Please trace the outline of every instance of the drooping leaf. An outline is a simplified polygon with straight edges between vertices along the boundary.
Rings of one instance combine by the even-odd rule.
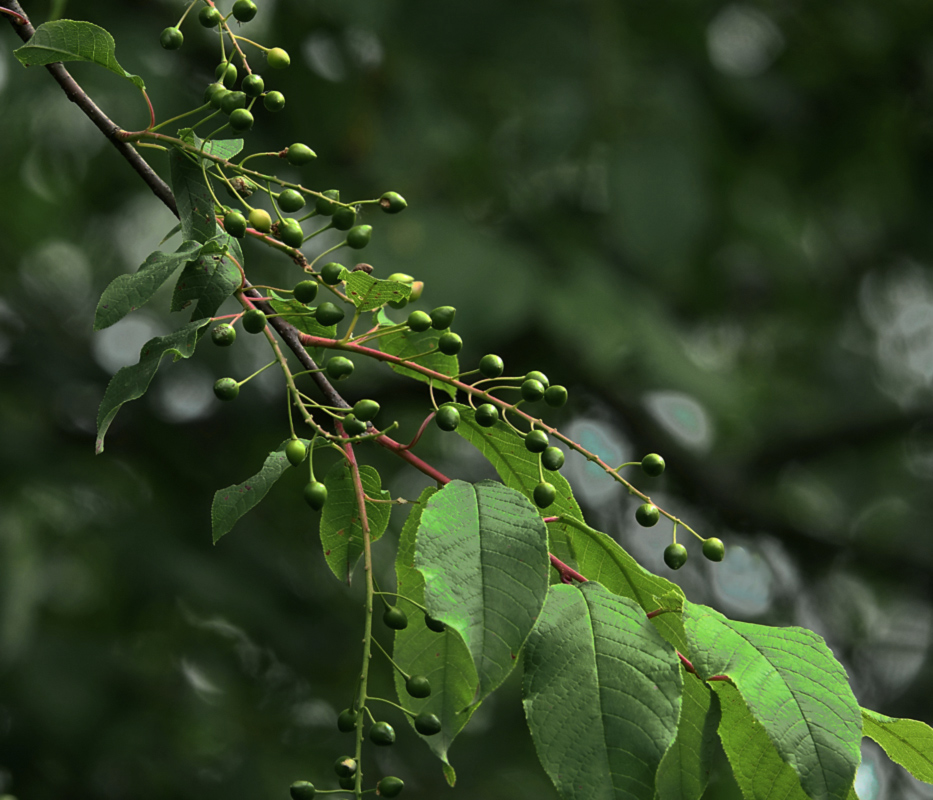
[[[421,357],[414,359],[414,363],[448,376],[453,376],[459,373],[458,356],[449,356],[437,351],[424,355],[420,355],[435,349],[439,338],[445,331],[431,329],[418,333],[406,328],[380,337],[377,341],[383,352],[405,359],[410,359],[416,355]],[[426,383],[431,382],[428,377],[407,367],[391,364],[391,368],[396,372]],[[445,384],[437,385],[435,382],[435,388],[448,393],[452,399],[456,397],[456,389]]]
[[[474,485],[461,481],[452,481],[429,500],[418,530],[415,565],[425,579],[425,601],[430,614],[458,632],[471,653],[479,678],[474,701],[481,701],[502,683],[517,663],[517,657],[543,605],[548,585],[547,529],[533,505],[519,493],[494,481],[482,481]]]
[[[349,583],[353,569],[363,552],[363,532],[353,479],[349,465],[344,458],[331,467],[323,482],[328,490],[327,501],[322,512],[320,530],[326,561],[338,579]],[[386,502],[373,502],[367,498],[365,506],[371,541],[376,542],[386,530],[392,506]],[[359,467],[361,481],[365,495],[369,498],[390,500],[389,493],[381,489],[381,479],[377,470],[369,465],[363,465]]]
[[[98,331],[113,325],[129,313],[138,309],[147,302],[175,271],[192,260],[201,248],[201,243],[194,241],[184,241],[174,253],[154,252],[149,256],[136,273],[120,275],[111,282],[104,291],[95,311],[94,330]]]
[[[157,370],[163,356],[169,353],[174,354],[174,360],[191,357],[199,338],[199,331],[209,323],[208,319],[190,323],[170,334],[150,340],[141,349],[139,363],[121,368],[113,377],[109,383],[98,412],[97,427],[96,452],[101,453],[104,448],[104,438],[109,427],[122,405],[143,395],[146,391]]]
[[[700,800],[707,787],[711,767],[716,748],[716,740],[720,717],[719,707],[706,685],[694,676],[688,675],[684,677],[681,713],[675,740],[662,759],[657,777],[657,800]]]
[[[933,729],[925,723],[913,719],[892,718],[867,709],[862,708],[863,734],[878,743],[892,760],[905,768],[916,778],[927,783],[933,783]]]
[[[395,281],[379,280],[359,269],[350,273],[346,278],[346,296],[359,311],[363,312],[375,310],[383,306],[388,302],[406,299],[411,294],[411,286]]]
[[[578,586],[552,585],[538,622],[526,644],[524,660],[523,704],[539,759],[564,800],[653,800],[657,768],[677,733],[683,683],[681,669],[675,651],[648,622],[642,609],[629,599],[614,594],[593,581]]]
[[[27,43],[14,51],[14,55],[25,66],[46,65],[58,62],[87,62],[99,65],[119,76],[128,79],[140,90],[145,90],[144,80],[124,70],[116,60],[114,39],[106,30],[89,22],[69,20],[57,20],[41,24]]]
[[[171,186],[175,197],[184,239],[206,242],[214,238],[219,231],[215,216],[215,203],[205,181],[198,159],[174,147],[169,154]]]
[[[740,692],[755,719],[761,724],[780,755],[796,772],[807,795],[815,800],[843,799],[847,796],[860,760],[861,714],[843,668],[818,634],[796,627],[778,628],[732,621],[710,608],[685,602],[683,616],[694,668],[704,680],[716,675],[728,676]]]
[[[179,311],[189,306],[191,302],[198,301],[191,320],[213,316],[226,299],[242,284],[242,274],[232,259],[243,265],[242,252],[238,241],[224,232],[219,230],[218,236],[205,244],[199,257],[188,264],[179,277],[173,293],[171,311]]]

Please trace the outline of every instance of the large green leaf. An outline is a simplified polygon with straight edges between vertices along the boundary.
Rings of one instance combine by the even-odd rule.
[[[880,745],[891,759],[905,768],[916,778],[927,783],[933,783],[933,729],[925,723],[910,719],[892,718],[862,707],[863,735],[871,738]]]
[[[104,438],[109,427],[122,405],[144,395],[159,366],[163,356],[169,353],[174,354],[174,360],[190,357],[193,353],[199,338],[199,331],[208,324],[209,320],[202,320],[190,323],[172,333],[162,337],[157,337],[147,342],[140,351],[140,358],[137,364],[121,368],[113,377],[109,383],[99,409],[97,423],[96,453],[101,453],[104,448]]]
[[[525,646],[523,696],[526,716],[540,760],[562,798],[585,800],[653,800],[657,767],[677,734],[683,684],[682,670],[674,650],[648,622],[642,609],[630,600],[614,594],[595,582],[574,586],[552,586],[538,622]]]
[[[23,66],[46,65],[58,62],[87,62],[96,64],[130,81],[141,90],[146,89],[142,78],[125,71],[115,59],[115,39],[104,29],[86,21],[58,20],[40,25],[27,43],[13,52]]]
[[[378,338],[379,346],[383,352],[405,359],[430,351],[437,346],[437,341],[444,332],[432,329],[419,333],[405,328]],[[436,351],[425,356],[415,359],[414,363],[448,376],[458,375],[459,370],[457,356],[449,356]],[[421,373],[399,365],[391,364],[393,370],[408,377],[428,383],[430,379]],[[443,384],[438,385],[435,381],[434,388],[447,392],[452,399],[456,397],[456,388]]]
[[[171,311],[179,311],[187,307],[192,301],[198,301],[191,320],[212,317],[223,303],[242,284],[242,274],[232,259],[231,254],[242,266],[243,260],[242,252],[236,239],[221,231],[218,236],[205,244],[199,257],[187,265],[179,277],[174,290],[171,307]]]
[[[543,605],[548,587],[548,563],[547,530],[536,509],[519,493],[494,481],[482,481],[474,485],[461,481],[452,481],[430,499],[423,513],[418,531],[415,565],[425,579],[425,601],[430,614],[458,632],[472,654],[479,678],[474,701],[481,701],[502,683],[512,669]]]
[[[417,505],[412,508],[401,533],[396,560],[397,585],[399,594],[398,605],[410,618],[406,629],[396,632],[393,657],[398,665],[409,674],[427,675],[433,689],[429,698],[419,699],[410,697],[405,690],[403,677],[396,670],[395,679],[399,700],[402,706],[416,713],[424,711],[437,715],[442,724],[441,733],[422,738],[443,763],[449,783],[453,785],[455,778],[448,759],[448,751],[454,739],[468,722],[476,707],[472,702],[478,682],[478,676],[470,652],[457,632],[449,629],[442,632],[431,631],[425,624],[422,611],[415,603],[424,605],[424,579],[415,566],[416,538],[422,515],[429,500],[438,490],[432,486],[423,491]]]
[[[198,159],[174,147],[169,154],[170,176],[171,186],[175,197],[184,239],[206,242],[214,238],[219,231],[215,216],[215,203],[205,181],[203,172]]]
[[[716,675],[727,675],[738,689],[754,717],[763,727],[783,760],[793,767],[806,794],[814,800],[842,799],[847,796],[860,760],[861,714],[843,668],[818,634],[796,627],[776,628],[732,621],[712,609],[687,602],[684,606],[683,618],[694,666],[704,680]]]
[[[320,532],[326,560],[331,569],[338,578],[349,583],[353,569],[363,552],[364,540],[356,493],[350,466],[344,458],[332,466],[324,480],[328,492],[320,523]],[[367,498],[364,504],[369,525],[371,542],[378,540],[386,530],[392,506],[387,502],[374,502]],[[389,493],[381,489],[381,479],[377,470],[369,465],[363,465],[359,467],[361,481],[365,495],[369,498],[385,501],[390,499]]]
[[[706,789],[712,762],[716,749],[716,740],[720,717],[719,707],[707,686],[693,675],[686,675],[684,679],[681,711],[676,739],[662,759],[657,778],[657,800],[699,800]]]
[[[105,329],[145,304],[175,271],[193,259],[203,245],[195,241],[184,241],[174,253],[153,252],[134,274],[123,274],[114,279],[103,292],[95,313],[94,331]]]
[[[377,279],[361,270],[349,272],[346,278],[346,296],[360,312],[373,311],[383,306],[390,301],[397,301],[407,299],[411,292],[411,287],[405,283]]]

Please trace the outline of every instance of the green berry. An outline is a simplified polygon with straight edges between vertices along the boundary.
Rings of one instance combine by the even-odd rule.
[[[355,777],[342,777],[338,779],[339,788],[349,791],[351,791],[355,789],[356,782]]]
[[[498,411],[496,407],[489,403],[479,405],[475,412],[475,419],[478,424],[483,427],[491,427],[495,425],[499,417]]]
[[[312,481],[305,486],[303,492],[303,496],[306,502],[313,510],[318,511],[322,509],[326,502],[327,498],[327,489],[325,485],[318,481]]]
[[[237,211],[233,210],[226,213],[223,223],[224,228],[226,232],[235,238],[242,238],[246,235],[247,221],[244,215]]]
[[[441,621],[436,619],[425,613],[424,620],[427,627],[432,631],[440,634],[446,630],[446,625]]]
[[[306,443],[298,439],[290,439],[285,448],[286,458],[292,466],[297,466],[303,462],[307,455],[307,447]]]
[[[279,232],[279,236],[283,243],[291,247],[298,248],[303,244],[304,238],[303,230],[297,220],[290,218],[286,218],[280,225]]]
[[[565,459],[564,453],[558,448],[554,446],[550,446],[543,451],[541,455],[541,463],[544,469],[551,471],[557,471],[563,466]]]
[[[479,363],[479,369],[484,378],[496,378],[501,376],[504,371],[504,362],[498,355],[488,354],[481,359]]]
[[[332,217],[332,225],[336,230],[346,231],[352,228],[356,223],[357,213],[354,208],[346,206],[341,206],[336,209]]]
[[[404,787],[404,782],[399,778],[392,776],[388,776],[377,782],[377,795],[382,797],[393,798],[399,795]]]
[[[396,737],[394,729],[389,723],[381,721],[375,723],[370,729],[369,734],[370,740],[375,744],[381,746],[388,746],[394,744]]]
[[[214,394],[219,400],[226,401],[232,401],[238,396],[239,390],[239,384],[235,379],[228,377],[217,379],[213,387]]]
[[[437,412],[435,418],[435,422],[441,430],[448,431],[454,431],[458,426],[460,422],[460,415],[458,410],[450,405],[443,405]]]
[[[226,114],[230,115],[234,110],[238,109],[245,108],[247,98],[244,92],[240,91],[229,91],[224,97],[221,103],[221,110]]]
[[[249,226],[263,233],[267,233],[271,230],[272,222],[270,214],[263,209],[253,208],[248,217]]]
[[[369,399],[362,399],[355,403],[353,409],[353,413],[357,419],[367,422],[371,421],[379,413],[380,405],[376,401]]]
[[[345,431],[350,437],[359,436],[365,433],[367,429],[367,423],[358,419],[353,414],[347,414],[344,418],[342,422]]]
[[[346,755],[337,759],[334,765],[334,770],[338,777],[343,778],[349,778],[354,776],[357,770],[357,762],[352,756]]]
[[[409,296],[409,302],[415,302],[419,300],[423,292],[424,286],[424,281],[414,281],[411,285],[411,293]]]
[[[234,64],[229,62],[224,61],[219,64],[215,70],[215,79],[222,82],[226,88],[232,87],[236,82],[238,74],[238,70]]]
[[[313,784],[307,781],[295,781],[289,786],[290,797],[294,800],[312,800],[315,796],[315,788]]]
[[[205,91],[204,98],[204,102],[209,103],[213,106],[213,99],[216,94],[220,92],[225,92],[227,91],[221,83],[218,82],[209,84]],[[221,98],[220,98],[216,107],[220,107]]]
[[[216,8],[209,6],[204,6],[199,10],[198,18],[201,25],[206,28],[212,28],[216,27],[221,23],[223,16]]]
[[[383,211],[390,214],[399,213],[407,208],[407,202],[401,195],[394,191],[390,191],[383,194],[380,199],[379,204]]]
[[[358,718],[358,713],[351,708],[347,708],[340,713],[338,717],[337,723],[338,731],[346,733],[351,732],[355,730]]]
[[[460,352],[463,346],[462,340],[460,336],[454,333],[447,331],[440,336],[438,340],[438,348],[442,354],[453,356]]]
[[[293,189],[285,189],[277,196],[277,202],[280,209],[287,213],[292,213],[298,211],[305,206],[305,200],[303,195],[299,192]]]
[[[288,52],[281,48],[272,48],[267,53],[267,62],[269,66],[275,69],[284,69],[288,67],[290,63],[290,58]]]
[[[289,164],[296,166],[302,166],[312,161],[317,157],[314,151],[306,145],[301,143],[296,143],[286,148],[286,158]]]
[[[333,286],[339,283],[343,280],[343,273],[347,270],[344,266],[336,262],[331,262],[326,264],[321,268],[320,273],[322,281],[328,285]]]
[[[426,736],[435,735],[441,731],[441,725],[440,721],[436,715],[426,712],[422,712],[415,717],[414,722],[415,729],[421,734]]]
[[[254,72],[244,77],[241,83],[241,89],[247,97],[252,98],[260,97],[264,90],[264,81],[262,77]]]
[[[723,542],[719,538],[711,537],[704,541],[702,547],[702,553],[709,561],[719,562],[723,560],[725,553],[725,547]]]
[[[183,35],[179,28],[175,27],[168,27],[163,30],[160,36],[160,43],[163,48],[167,50],[177,50],[182,46],[184,39]]]
[[[338,207],[333,201],[339,201],[339,190],[334,189],[325,191],[322,196],[317,198],[315,202],[315,208],[318,214],[324,216],[329,216],[333,215]]]
[[[330,302],[324,302],[316,308],[315,317],[318,323],[325,327],[335,325],[344,319],[345,313],[343,309]]]
[[[422,332],[428,330],[432,325],[432,321],[430,316],[426,312],[418,310],[410,313],[407,319],[407,324],[410,329],[415,332]]]
[[[447,329],[452,325],[456,312],[456,308],[449,306],[444,306],[433,309],[430,313],[431,324],[434,329],[441,330]]]
[[[224,347],[232,345],[235,341],[236,337],[236,331],[234,327],[228,323],[222,323],[214,328],[211,332],[211,339],[214,344],[218,346]]]
[[[350,359],[338,356],[330,359],[327,363],[325,370],[328,376],[335,380],[342,380],[350,376],[354,369],[354,364]]]
[[[295,285],[293,292],[293,296],[299,303],[306,304],[314,301],[318,292],[318,283],[314,280],[304,280]]]
[[[241,22],[249,22],[256,16],[258,9],[255,3],[251,0],[236,0],[233,6],[233,14],[236,19]]]
[[[264,107],[269,111],[274,113],[283,109],[285,105],[285,97],[280,91],[272,91],[265,94],[263,101]]]
[[[254,118],[250,111],[244,108],[238,108],[231,113],[228,120],[231,127],[234,131],[241,132],[251,129],[254,123]]]
[[[526,379],[521,386],[521,395],[524,400],[530,402],[535,402],[543,398],[545,394],[545,387],[541,382],[535,379]]]
[[[676,570],[683,566],[689,556],[686,549],[682,544],[674,543],[665,548],[663,557],[666,564],[671,569]]]
[[[385,611],[383,617],[384,624],[391,629],[396,630],[402,630],[406,628],[408,624],[408,618],[404,611],[396,606],[390,606]]]
[[[525,376],[525,380],[538,380],[546,389],[550,386],[548,379],[544,373],[537,371],[531,371]]]
[[[250,309],[243,315],[242,320],[243,327],[248,333],[257,334],[263,331],[266,325],[266,317],[263,311],[256,309]]]
[[[549,442],[548,436],[544,431],[535,429],[531,431],[525,436],[524,443],[527,450],[533,453],[540,453],[547,449]]]
[[[221,88],[212,92],[208,101],[211,106],[216,109],[220,109],[223,100],[231,91],[220,84]],[[228,194],[230,193],[228,188]]]
[[[533,498],[536,505],[542,509],[549,507],[553,503],[556,498],[556,490],[554,486],[548,482],[541,482],[535,488],[533,492]]]
[[[367,246],[371,239],[372,229],[371,225],[358,225],[349,229],[347,233],[346,244],[353,249],[361,249]]]
[[[568,391],[564,386],[556,385],[547,388],[544,395],[544,399],[547,405],[556,408],[563,406],[567,402],[568,396]]]
[[[660,513],[655,505],[648,503],[644,503],[636,509],[635,517],[638,524],[644,527],[651,527],[657,524],[660,518]]]
[[[656,477],[661,475],[665,469],[665,461],[660,455],[652,453],[645,456],[641,462],[641,467],[644,473],[651,477]]]
[[[416,698],[425,698],[431,695],[431,688],[430,683],[427,677],[422,675],[413,675],[406,680],[406,690],[409,695]]]

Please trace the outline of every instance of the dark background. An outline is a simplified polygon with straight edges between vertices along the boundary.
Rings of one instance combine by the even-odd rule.
[[[376,231],[364,258],[382,275],[403,270],[427,282],[421,308],[455,304],[465,364],[497,351],[515,373],[538,368],[571,390],[571,403],[548,419],[614,464],[659,451],[670,467],[656,482],[631,474],[658,502],[730,548],[723,564],[709,565],[691,540],[689,564],[673,575],[660,560],[670,527],[639,529],[632,519],[636,501],[571,457],[565,469],[592,524],[614,536],[646,565],[735,619],[816,629],[845,664],[863,706],[933,722],[930,581],[933,564],[933,285],[931,239],[933,113],[933,6],[912,0],[840,3],[566,0],[454,3],[387,0],[267,1],[243,34],[292,53],[289,71],[259,70],[288,100],[280,115],[259,113],[247,147],[266,151],[304,140],[320,155],[300,176],[313,189],[340,187],[344,200],[401,191],[410,208],[397,218],[368,212]],[[216,547],[211,544],[209,510],[213,491],[250,476],[289,433],[277,382],[251,382],[232,405],[217,404],[209,387],[220,375],[246,376],[268,359],[257,338],[243,336],[229,352],[205,346],[192,362],[164,363],[147,397],[120,412],[102,456],[93,455],[95,412],[109,377],[149,338],[179,326],[165,293],[106,333],[90,332],[97,296],[116,275],[136,269],[175,221],[41,68],[23,69],[11,54],[19,41],[4,22],[0,37],[0,789],[21,799],[282,797],[297,777],[331,787],[331,762],[352,746],[333,727],[352,690],[361,624],[359,593],[334,581],[322,559],[314,515],[300,500],[301,477],[290,475]],[[555,798],[524,727],[517,680],[491,698],[451,749],[459,787],[446,789],[437,763],[396,718],[402,744],[375,755],[378,769],[406,779],[405,797]],[[183,13],[180,2],[25,2],[36,25],[54,13],[98,23],[114,33],[122,67],[144,77],[160,121],[197,105],[218,59],[211,37],[189,18],[181,51],[164,52],[157,37]],[[372,395],[410,437],[428,405],[423,388],[362,365],[344,386],[349,400]],[[146,125],[144,106],[128,83],[86,64],[72,70],[102,108],[127,130]],[[869,744],[857,785],[861,800],[933,797]],[[417,452],[453,477],[475,478],[489,472],[458,440],[431,427]],[[414,497],[426,480],[381,452],[363,452],[395,495]],[[246,256],[253,281],[290,286],[297,277],[288,262],[251,246]],[[401,516],[377,550],[386,583]],[[738,796],[720,763],[707,797]],[[390,678],[381,664],[376,683],[388,695]],[[164,175],[165,156],[145,151]]]

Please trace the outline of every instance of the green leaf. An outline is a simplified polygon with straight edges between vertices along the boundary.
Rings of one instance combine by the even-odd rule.
[[[439,734],[421,738],[443,763],[445,777],[452,786],[455,776],[448,760],[449,749],[455,738],[468,722],[477,707],[472,702],[478,682],[478,676],[470,653],[460,636],[451,629],[439,633],[428,629],[424,623],[422,610],[415,603],[424,605],[424,579],[415,566],[416,537],[423,512],[429,500],[438,490],[432,486],[423,491],[417,505],[413,506],[401,533],[396,560],[396,571],[399,597],[396,604],[409,616],[409,625],[403,630],[396,632],[393,657],[397,664],[409,674],[420,674],[428,677],[433,691],[428,698],[416,699],[406,694],[403,677],[395,670],[395,681],[400,703],[403,707],[415,713],[426,711],[437,715],[443,726]]]
[[[807,795],[815,800],[846,797],[853,782],[860,759],[861,714],[843,668],[818,634],[796,627],[776,628],[732,621],[710,608],[685,602],[683,618],[696,673],[705,680],[716,675],[727,675],[738,689],[756,720],[761,724],[782,758],[794,768]]]
[[[197,304],[192,315],[192,320],[213,316],[226,299],[232,295],[241,284],[242,275],[233,259],[243,265],[243,255],[238,241],[221,230],[216,237],[203,245],[200,256],[188,264],[176,283],[172,300],[171,311],[180,311],[196,300]]]
[[[96,309],[94,324],[94,331],[105,329],[117,322],[129,313],[144,305],[177,269],[192,260],[202,247],[201,243],[194,241],[184,241],[174,253],[155,252],[150,255],[135,274],[123,274],[114,279],[104,291]]]
[[[422,515],[418,531],[415,565],[426,581],[425,598],[430,614],[458,632],[470,650],[479,678],[474,702],[483,700],[504,681],[517,663],[517,657],[543,606],[548,586],[547,530],[536,509],[519,493],[497,482],[483,481],[474,485],[454,480],[432,497]]]
[[[215,203],[205,181],[198,159],[177,148],[173,148],[169,155],[171,185],[175,197],[184,239],[206,242],[214,238],[218,233],[218,227],[215,216]]]
[[[208,319],[190,323],[170,334],[150,340],[141,349],[139,362],[134,365],[121,368],[113,377],[109,383],[99,409],[97,425],[96,454],[103,452],[105,435],[114,418],[124,403],[141,397],[146,391],[160,364],[162,357],[168,353],[174,353],[174,360],[191,357],[199,338],[199,331],[209,323]]]
[[[282,299],[272,291],[273,298],[269,302],[275,312],[281,315],[283,319],[301,332],[310,335],[327,338],[336,338],[336,325],[328,326],[322,326],[308,307],[293,299]]]
[[[933,729],[925,723],[910,719],[892,718],[862,707],[863,735],[871,738],[882,747],[891,760],[899,764],[909,771],[915,778],[928,783],[933,783]]]
[[[360,270],[349,272],[346,278],[346,296],[360,312],[372,311],[383,306],[388,302],[405,299],[411,294],[411,286],[395,281],[379,280]]]
[[[526,716],[540,760],[563,799],[619,798],[649,800],[654,797],[656,771],[677,733],[683,680],[675,649],[661,638],[636,603],[612,593],[595,582],[575,586],[551,586],[543,612],[525,647],[523,697]]]
[[[46,65],[58,62],[87,62],[96,64],[130,81],[141,90],[145,89],[144,81],[139,77],[128,72],[121,67],[115,57],[115,43],[113,37],[104,29],[89,22],[68,20],[58,20],[40,25],[27,43],[13,52],[24,66]]]
[[[684,676],[681,714],[675,740],[662,759],[657,777],[657,800],[699,800],[705,791],[715,750],[720,714],[718,703],[714,702],[709,688],[694,676]]]
[[[436,348],[438,339],[445,332],[432,329],[418,333],[405,328],[381,337],[377,340],[382,351],[403,359],[408,359]],[[438,350],[415,360],[417,364],[448,376],[456,376],[459,372],[458,357],[445,355]],[[431,382],[428,377],[407,367],[391,364],[391,368],[398,373],[426,383]],[[434,384],[435,388],[447,392],[453,400],[456,396],[456,389],[446,384]]]
[[[320,527],[321,538],[327,563],[338,579],[349,583],[353,569],[363,552],[363,536],[355,489],[350,467],[344,458],[332,466],[324,480],[328,493],[322,513]],[[377,541],[386,530],[392,506],[386,502],[376,503],[366,499],[365,507],[370,530],[371,543]],[[362,486],[367,497],[385,500],[390,500],[389,492],[381,490],[381,479],[377,469],[364,465],[359,467]]]

